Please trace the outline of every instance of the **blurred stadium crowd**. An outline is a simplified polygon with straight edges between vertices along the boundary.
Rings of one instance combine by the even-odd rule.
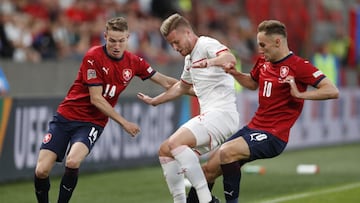
[[[178,12],[188,17],[200,35],[209,35],[219,39],[229,46],[236,54],[243,65],[252,64],[256,51],[256,25],[264,19],[277,19],[283,21],[288,27],[290,48],[298,55],[309,58],[325,43],[333,44],[331,51],[338,56],[343,68],[353,64],[348,63],[348,52],[351,42],[349,35],[349,11],[357,6],[358,0],[228,0],[70,0],[0,0],[0,58],[21,62],[40,62],[46,60],[80,60],[85,52],[92,46],[103,43],[103,33],[106,20],[115,16],[123,16],[127,18],[131,32],[130,35],[129,50],[145,58],[151,63],[162,64],[162,65],[183,59],[169,47],[160,34],[159,29],[162,19],[173,13]]]

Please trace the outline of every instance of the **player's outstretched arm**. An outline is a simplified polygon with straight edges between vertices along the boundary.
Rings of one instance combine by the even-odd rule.
[[[153,98],[143,93],[139,92],[137,95],[138,99],[142,100],[143,102],[147,104],[152,105],[152,102]]]
[[[243,73],[238,71],[234,68],[224,68],[225,72],[226,72],[232,75],[237,82],[242,86],[250,90],[256,90],[258,87],[258,83],[254,80],[253,79],[249,73]]]
[[[103,90],[102,86],[91,86],[90,88],[89,86],[90,99],[91,103],[95,106],[102,112],[110,118],[116,122],[123,127],[125,131],[131,135],[133,137],[137,135],[140,131],[140,127],[136,124],[128,121],[123,117],[116,112],[114,108],[110,105],[102,95],[102,90]]]
[[[297,88],[295,79],[291,76],[289,76],[283,81],[289,84],[291,88],[291,95],[297,98],[308,100],[318,100],[335,99],[339,97],[339,91],[337,87],[327,78],[325,78],[318,84],[316,88],[312,90],[308,90],[303,92],[299,92],[298,88]]]
[[[173,100],[185,94],[191,94],[193,91],[192,86],[184,83],[184,82],[179,81],[176,83],[170,88],[166,91],[153,98],[145,94],[141,93],[141,92],[137,94],[137,97],[141,100],[150,105],[156,106],[163,103]]]
[[[235,57],[230,51],[226,50],[221,52],[216,56],[216,57],[200,61],[192,64],[192,68],[204,68],[214,66],[225,68],[235,67],[236,63],[236,59]]]
[[[161,86],[167,90],[173,86],[177,81],[178,83],[178,80],[169,76],[167,76],[159,72],[156,72],[150,79],[157,84]]]

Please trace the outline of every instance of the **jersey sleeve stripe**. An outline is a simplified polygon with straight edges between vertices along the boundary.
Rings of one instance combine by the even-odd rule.
[[[217,55],[222,52],[227,51],[229,50],[226,48],[221,50],[217,52],[216,51],[216,55]]]
[[[157,71],[154,71],[148,76],[140,79],[144,80],[143,81],[148,79],[152,77],[156,72]]]
[[[192,83],[190,83],[182,79],[181,80],[182,82],[188,85],[192,85]]]
[[[201,61],[206,60],[206,58],[202,58],[202,59],[196,61],[191,64],[197,63]]]
[[[100,86],[103,84],[101,83],[91,83],[93,84],[84,83],[85,86]]]

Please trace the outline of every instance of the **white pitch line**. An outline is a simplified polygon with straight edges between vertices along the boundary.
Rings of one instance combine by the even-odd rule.
[[[292,200],[308,197],[318,195],[341,191],[355,188],[360,187],[360,183],[352,183],[354,184],[350,184],[337,187],[329,189],[317,191],[318,192],[309,192],[298,194],[286,196],[270,200],[266,200],[260,202],[262,203],[277,203]]]

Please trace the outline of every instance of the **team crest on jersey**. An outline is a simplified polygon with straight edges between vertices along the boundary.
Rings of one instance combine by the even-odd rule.
[[[280,77],[282,78],[286,78],[284,77],[288,76],[289,72],[289,67],[287,66],[281,66],[280,69]]]
[[[132,78],[133,74],[132,70],[130,69],[124,69],[122,73],[124,80],[128,81]]]
[[[52,134],[48,133],[44,136],[43,140],[43,144],[47,144],[51,139],[52,138]]]
[[[95,69],[88,69],[87,72],[87,80],[89,80],[97,77],[96,74],[96,73]]]

